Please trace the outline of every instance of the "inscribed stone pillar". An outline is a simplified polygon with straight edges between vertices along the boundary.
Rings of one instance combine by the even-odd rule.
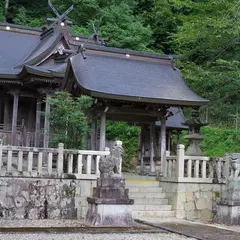
[[[35,126],[35,144],[34,142],[35,147],[39,147],[40,143],[40,129],[41,125],[40,127],[41,123],[41,100],[42,99],[38,98],[36,100],[36,119],[35,123],[36,121]]]
[[[155,128],[155,123],[151,123],[150,126],[150,170],[149,175],[151,176],[155,176],[156,174],[156,168],[154,160],[154,144]]]
[[[166,150],[166,118],[167,117],[163,116],[161,118],[161,135],[160,133],[161,139],[160,151],[161,155],[160,153],[161,161],[161,172],[163,172],[164,168],[164,161],[163,163],[164,158],[164,154]]]
[[[9,114],[10,116],[9,111],[9,99],[7,95],[4,101],[4,129],[7,130],[8,130],[9,126]]]
[[[101,115],[100,121],[101,119],[100,128],[100,145],[99,149],[100,151],[104,151],[105,147],[106,135],[106,112],[103,112]]]
[[[12,128],[11,141],[11,145],[13,145],[13,146],[17,144],[17,140],[16,142],[17,136],[17,125],[18,109],[19,95],[20,91],[18,90],[16,90],[11,92],[14,98],[13,101],[13,106],[12,123]]]

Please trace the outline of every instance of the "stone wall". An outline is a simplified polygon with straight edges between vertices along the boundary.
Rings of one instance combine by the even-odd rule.
[[[195,183],[187,183],[165,182],[160,182],[160,186],[162,187],[166,194],[169,201],[173,208],[176,212],[176,217],[191,220],[197,220],[197,219],[201,220],[212,219],[216,211],[217,201],[219,201],[222,188],[226,188],[224,184]]]
[[[27,178],[9,178],[0,178],[0,218],[9,219],[71,219],[82,218],[85,216],[87,209],[87,203],[86,198],[91,195],[92,188],[97,182],[94,180],[59,179]]]

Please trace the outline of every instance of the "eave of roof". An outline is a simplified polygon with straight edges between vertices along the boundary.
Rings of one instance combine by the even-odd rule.
[[[14,24],[4,22],[0,22],[0,29],[2,28],[6,28],[6,26],[9,26],[13,31],[15,28],[15,31],[24,30],[22,31],[26,30],[26,32],[30,34],[30,33],[35,34],[33,33],[38,34],[42,32],[42,28],[38,28],[26,26]]]

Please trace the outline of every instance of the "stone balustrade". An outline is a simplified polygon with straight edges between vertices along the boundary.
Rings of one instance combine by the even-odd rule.
[[[166,151],[164,157],[164,169],[162,181],[182,182],[211,183],[215,181],[218,183],[223,183],[229,174],[229,168],[227,168],[226,162],[224,158],[216,158],[216,159],[208,157],[200,156],[185,156],[185,149],[184,145],[177,145],[177,156],[170,156],[169,151]]]
[[[101,156],[106,156],[111,153],[108,151],[100,151],[80,150],[76,150],[64,149],[64,145],[61,143],[59,143],[58,148],[41,148],[29,147],[9,146],[5,146],[0,143],[0,176],[14,176],[43,177],[53,177],[61,178],[70,177],[78,179],[95,179],[100,175],[99,168],[99,161]]]

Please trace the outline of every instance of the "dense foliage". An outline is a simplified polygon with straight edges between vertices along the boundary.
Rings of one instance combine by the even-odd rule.
[[[211,127],[203,127],[201,131],[202,135],[204,135],[205,138],[201,144],[201,147],[204,152],[205,156],[217,157],[222,156],[227,152],[240,152],[240,131],[230,130]]]
[[[68,16],[74,22],[73,31],[77,33],[86,34],[92,34],[91,22],[100,27],[100,35],[106,38],[109,46],[119,47],[139,50],[159,52],[181,56],[177,63],[190,87],[201,96],[210,100],[207,117],[211,126],[228,128],[232,129],[238,126],[235,121],[239,116],[238,111],[240,104],[240,64],[239,60],[240,44],[240,30],[238,21],[240,16],[240,0],[234,0],[121,0],[51,0],[60,12],[64,12],[71,4],[75,4],[75,8]],[[5,16],[8,22],[39,27],[46,23],[45,18],[54,16],[47,4],[47,0],[10,0]],[[118,134],[123,138],[122,132],[129,132],[128,126],[114,125],[110,124],[108,128],[117,136],[118,128],[126,129]],[[213,128],[211,131],[220,135],[228,136],[237,141],[231,131],[222,133],[218,132],[217,128]],[[3,1],[0,5],[0,20],[4,19],[4,5]],[[211,139],[210,128],[205,128],[204,133]],[[131,146],[136,146],[136,137]],[[206,150],[210,143],[203,146]],[[227,150],[220,145],[219,148]],[[206,107],[201,110],[206,112]]]

